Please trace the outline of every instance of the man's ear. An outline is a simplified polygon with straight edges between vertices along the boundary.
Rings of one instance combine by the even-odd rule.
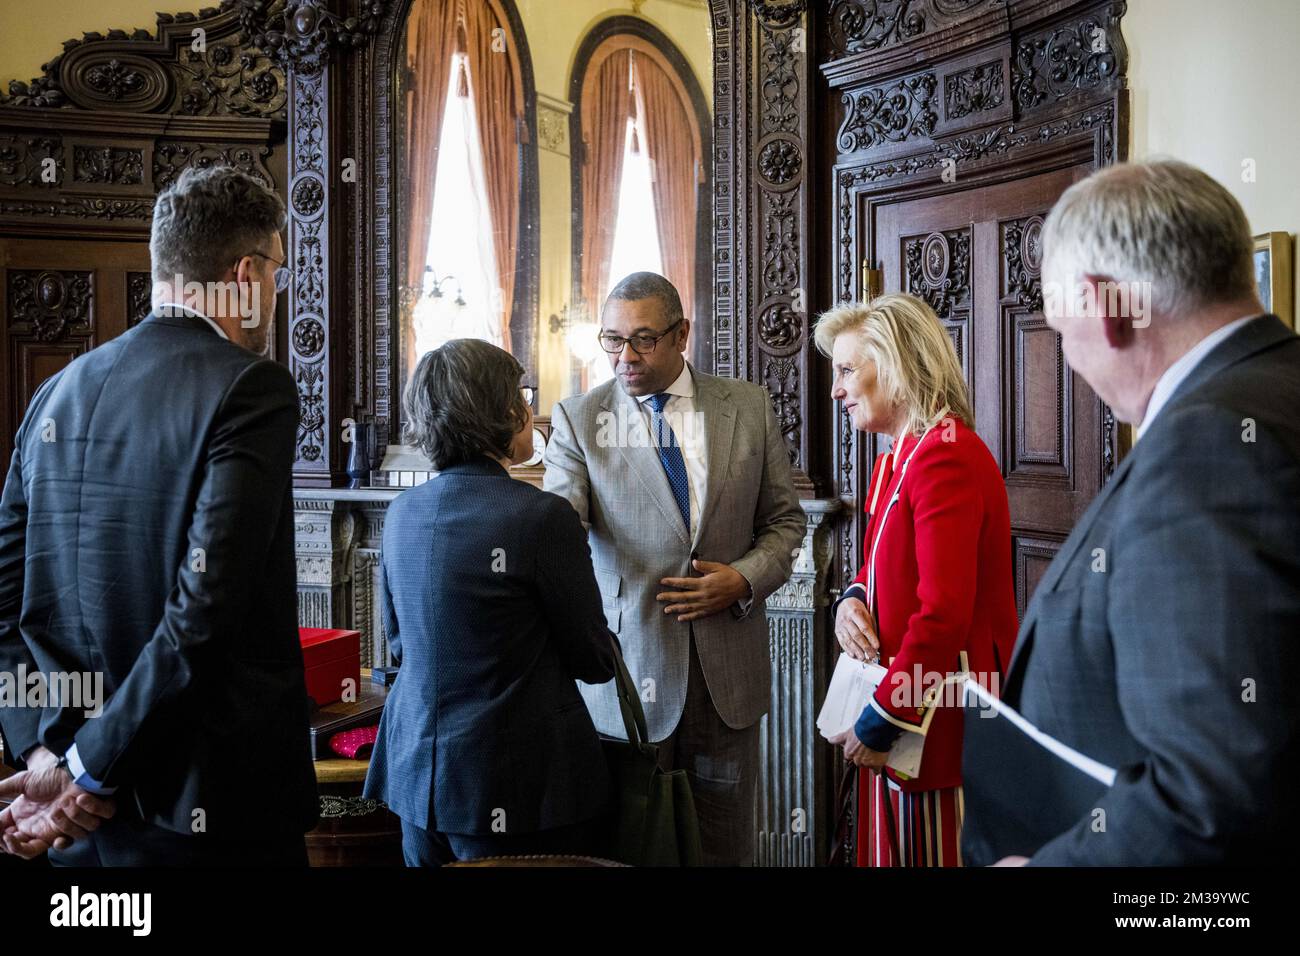
[[[254,269],[254,258],[251,256],[245,256],[236,262],[232,270],[233,281],[246,284],[255,280]]]
[[[1119,288],[1110,276],[1086,273],[1080,279],[1081,290],[1085,297],[1085,310],[1091,321],[1100,321],[1108,346],[1113,349],[1121,349],[1131,345],[1133,338],[1132,318],[1126,314],[1127,297],[1111,294],[1110,290]]]

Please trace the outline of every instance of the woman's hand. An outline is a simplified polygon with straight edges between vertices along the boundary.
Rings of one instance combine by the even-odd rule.
[[[857,737],[852,726],[845,731],[829,739],[830,743],[843,747],[844,755],[846,760],[860,767],[877,770],[883,769],[888,758],[888,753],[875,751],[865,746]]]
[[[864,602],[856,598],[849,598],[841,602],[836,612],[835,633],[842,650],[855,660],[876,663],[880,658],[880,646],[872,616]]]

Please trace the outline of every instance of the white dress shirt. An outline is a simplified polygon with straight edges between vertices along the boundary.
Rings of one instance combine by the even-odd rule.
[[[697,530],[707,487],[708,466],[706,426],[702,415],[698,414],[694,401],[695,387],[691,366],[684,361],[683,369],[675,381],[664,391],[672,396],[664,407],[663,414],[682,451],[688,478],[690,519],[689,536],[693,540]],[[648,403],[652,395],[635,396],[653,444],[657,439],[653,427],[653,410]],[[737,616],[748,614],[753,604],[752,581],[749,596],[738,600],[734,606]],[[705,560],[709,560],[708,556],[700,555]]]
[[[682,451],[688,477],[690,521],[689,536],[693,539],[698,526],[701,508],[707,486],[708,465],[706,436],[701,415],[697,417],[694,398],[695,386],[690,365],[684,362],[682,371],[674,382],[664,391],[672,396],[664,407],[665,420],[673,432]],[[636,396],[653,443],[657,440],[652,427],[653,410],[649,405],[650,395]]]
[[[1250,315],[1231,322],[1206,336],[1170,366],[1157,382],[1148,402],[1144,416],[1136,431],[1136,438],[1140,439],[1178,387],[1204,358],[1218,345],[1224,341],[1238,329],[1258,316]]]
[[[229,337],[219,325],[213,320],[201,312],[179,303],[168,303],[160,303],[153,311],[161,313],[165,310],[171,311],[173,313],[178,310],[203,319],[206,322],[214,329],[221,338],[229,341]]]

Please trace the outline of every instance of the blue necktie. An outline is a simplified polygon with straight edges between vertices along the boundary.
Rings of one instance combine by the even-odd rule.
[[[670,486],[688,533],[690,529],[689,483],[683,455],[675,435],[663,416],[663,409],[672,396],[666,392],[650,396],[648,402],[652,409],[652,427],[655,437],[658,453]]]

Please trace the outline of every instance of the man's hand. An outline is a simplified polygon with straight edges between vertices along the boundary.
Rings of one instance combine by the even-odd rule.
[[[873,618],[865,603],[854,596],[841,601],[836,613],[835,633],[842,650],[855,660],[876,663],[880,658],[880,646]]]
[[[25,760],[26,770],[40,770],[56,764],[58,759],[55,754],[42,745],[38,745],[29,752]]]
[[[703,576],[686,578],[666,577],[661,579],[661,585],[677,590],[658,593],[656,600],[669,602],[663,611],[667,614],[678,614],[678,622],[687,622],[723,611],[735,603],[749,598],[751,594],[750,585],[745,577],[729,565],[696,559],[691,564]]]
[[[113,801],[92,794],[75,785],[67,771],[40,758],[41,769],[30,769],[0,782],[0,799],[17,798],[0,812],[0,842],[7,852],[29,859],[51,849],[66,849],[75,840],[83,838],[115,813]]]
[[[884,768],[888,757],[888,753],[875,751],[865,746],[855,734],[854,730],[851,726],[846,731],[828,739],[831,744],[843,747],[844,755],[846,760],[858,766],[879,771]]]

